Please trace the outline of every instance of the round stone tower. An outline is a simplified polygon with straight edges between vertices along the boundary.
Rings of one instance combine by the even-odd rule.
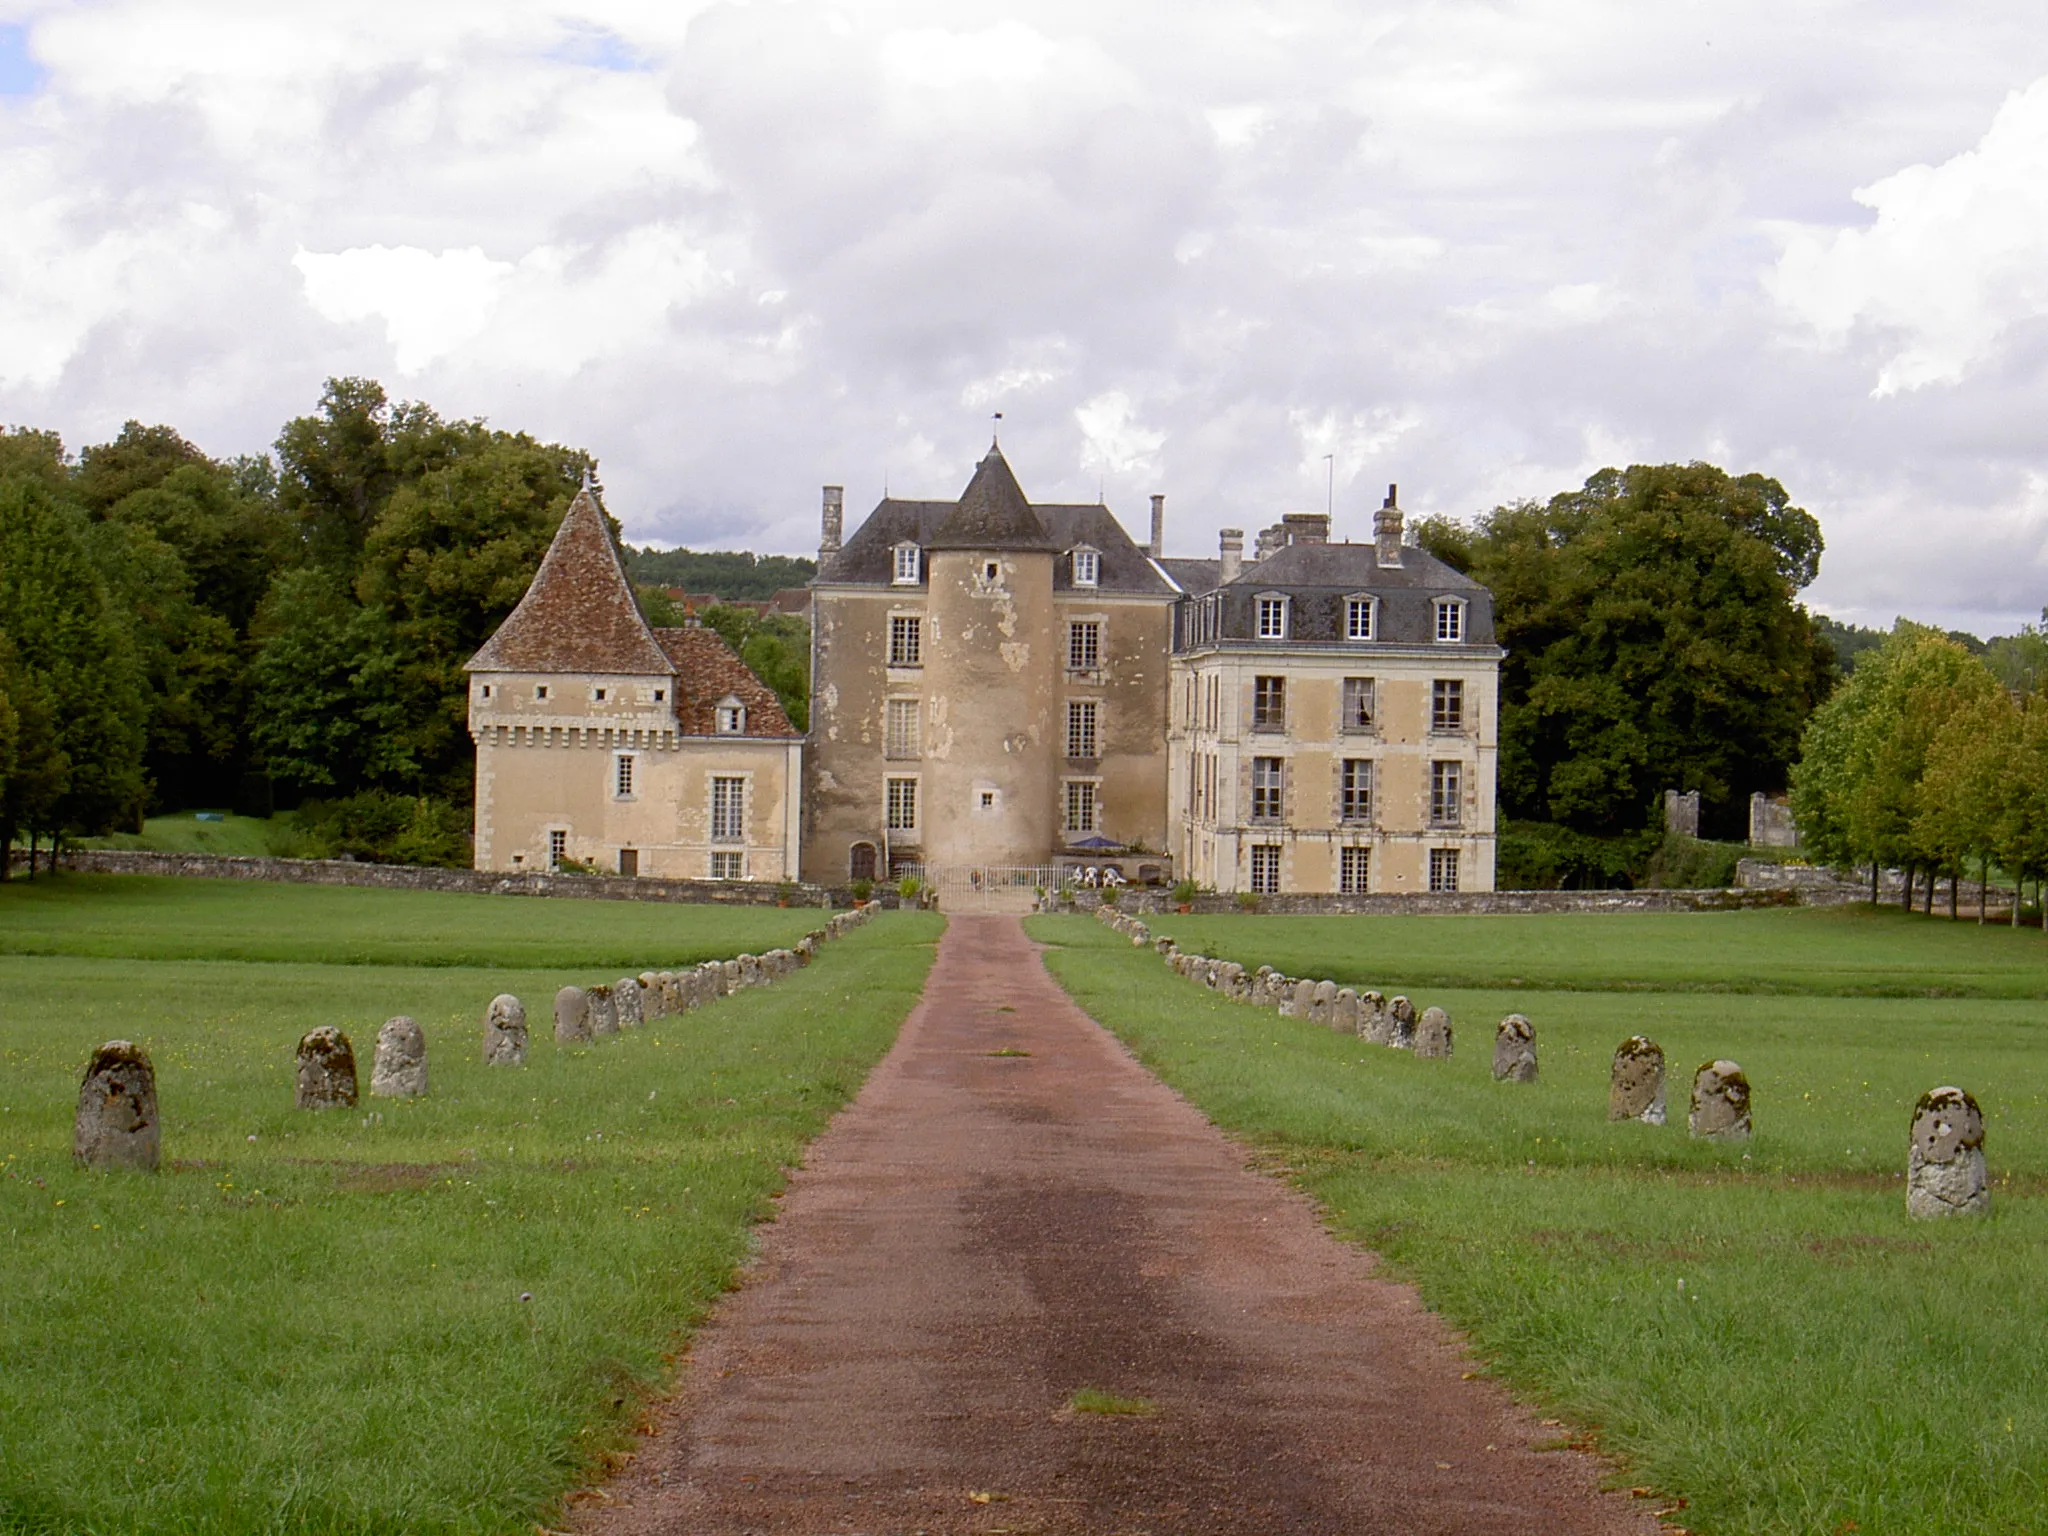
[[[998,448],[981,461],[959,504],[929,540],[927,558],[929,632],[924,660],[924,857],[932,865],[1039,865],[1050,861],[1060,827],[1058,766],[1062,749],[1057,712],[1061,633],[1053,600],[1054,543],[1025,498]]]

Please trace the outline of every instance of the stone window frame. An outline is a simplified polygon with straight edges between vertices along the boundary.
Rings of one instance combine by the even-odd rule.
[[[650,702],[654,704],[664,704],[667,700],[667,687],[654,687],[649,690],[651,695]]]
[[[751,802],[751,774],[742,772],[712,774],[707,778],[707,841],[714,843],[745,843]],[[725,788],[736,784],[738,789]]]
[[[1261,592],[1254,596],[1254,631],[1256,638],[1262,641],[1284,642],[1289,638],[1291,627],[1290,599],[1287,594],[1280,592]]]
[[[1071,584],[1076,587],[1095,588],[1100,584],[1100,552],[1091,546],[1079,545],[1070,550],[1070,574]]]
[[[922,698],[918,696],[889,696],[884,700],[883,755],[887,761],[915,761],[922,757]],[[899,720],[907,721],[907,730],[899,731]]]
[[[922,612],[897,612],[889,613],[887,665],[892,668],[922,668]]]
[[[1439,597],[1433,600],[1435,641],[1442,644],[1463,643],[1466,631],[1466,600],[1454,597]]]
[[[1337,819],[1340,824],[1355,827],[1372,825],[1377,773],[1375,759],[1351,757],[1337,759]]]
[[[1252,756],[1249,765],[1249,794],[1247,802],[1247,821],[1253,824],[1274,825],[1284,822],[1286,809],[1287,765],[1285,757],[1269,754]]]
[[[567,850],[567,843],[571,828],[565,825],[547,827],[545,831],[548,847],[547,866],[551,871],[559,869],[561,862],[569,857]]]
[[[746,854],[743,849],[715,849],[709,852],[707,866],[709,879],[717,881],[746,879],[745,866]]]
[[[1378,616],[1379,599],[1368,593],[1352,593],[1345,596],[1345,639],[1353,644],[1376,641],[1379,633]],[[1359,620],[1362,612],[1363,617],[1362,634]]]
[[[1279,894],[1281,886],[1281,846],[1277,844],[1253,844],[1248,847],[1249,861],[1249,886],[1254,895]]]
[[[608,685],[592,685],[591,698],[592,703],[603,703],[608,701],[609,690]]]
[[[1065,724],[1065,756],[1071,759],[1093,760],[1100,757],[1102,700],[1093,698],[1070,698],[1067,702],[1067,716]],[[1083,719],[1086,725],[1077,734],[1077,723]],[[1076,750],[1084,745],[1088,750]]]
[[[747,706],[734,694],[727,694],[714,707],[714,733],[721,735],[745,735],[747,721]]]
[[[1429,825],[1436,829],[1457,829],[1463,825],[1462,810],[1465,764],[1459,759],[1435,759],[1430,765],[1429,804]]]
[[[1338,894],[1370,894],[1371,850],[1369,845],[1347,844],[1339,848]]]
[[[892,586],[919,586],[923,579],[922,549],[915,541],[906,540],[895,543],[892,550]]]
[[[1255,733],[1283,734],[1287,728],[1287,678],[1285,674],[1255,674],[1253,678],[1253,695],[1250,730]]]
[[[1340,734],[1378,734],[1376,677],[1367,676],[1347,676],[1342,679],[1339,698],[1340,722]],[[1362,713],[1354,707],[1361,696],[1365,702]]]
[[[1460,890],[1459,849],[1454,847],[1436,847],[1429,850],[1428,889],[1433,893],[1455,893]]]
[[[886,831],[914,835],[919,832],[921,775],[885,775],[884,818]]]
[[[549,697],[549,684],[535,684],[534,697],[537,702],[547,701]]]
[[[1062,778],[1061,791],[1062,832],[1068,834],[1097,832],[1101,829],[1102,816],[1101,789],[1103,780],[1098,776],[1074,776]],[[1077,807],[1085,807],[1085,821],[1077,821],[1075,815]]]
[[[1065,670],[1069,675],[1088,677],[1097,676],[1103,669],[1103,659],[1106,649],[1106,617],[1099,614],[1070,615],[1066,621],[1067,639]]]
[[[637,800],[636,779],[638,768],[637,759],[638,753],[634,751],[615,751],[612,755],[612,799],[617,802],[631,802]]]
[[[1437,678],[1432,680],[1430,726],[1431,733],[1442,735],[1463,735],[1466,730],[1466,714],[1464,706],[1464,678]]]
[[[482,683],[480,686],[480,698],[487,701],[493,697],[493,685],[489,683]]]

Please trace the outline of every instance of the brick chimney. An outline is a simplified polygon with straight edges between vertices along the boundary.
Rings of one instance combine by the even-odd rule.
[[[1377,563],[1382,567],[1399,567],[1403,564],[1401,551],[1403,542],[1404,516],[1397,502],[1398,486],[1390,483],[1384,504],[1374,516],[1374,530],[1377,549]]]
[[[843,523],[843,486],[826,484],[822,489],[822,521],[819,551],[821,559],[840,550],[842,545]]]
[[[1151,496],[1151,527],[1149,553],[1155,559],[1162,557],[1165,526],[1165,518],[1164,507],[1165,497],[1163,493],[1156,493]]]
[[[1244,534],[1242,529],[1234,528],[1219,529],[1219,547],[1220,559],[1218,581],[1220,585],[1226,585],[1236,580],[1241,573]]]

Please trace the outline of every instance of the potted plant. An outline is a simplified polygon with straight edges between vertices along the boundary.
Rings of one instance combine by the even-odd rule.
[[[1182,914],[1190,913],[1193,902],[1199,892],[1199,888],[1192,878],[1183,878],[1173,887],[1172,894],[1178,912]]]
[[[776,888],[777,906],[783,908],[789,908],[797,892],[797,887],[793,881],[783,879]]]
[[[865,905],[873,895],[874,881],[868,878],[856,878],[850,882],[850,893],[856,905]]]

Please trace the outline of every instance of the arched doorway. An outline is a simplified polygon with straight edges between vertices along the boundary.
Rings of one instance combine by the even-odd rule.
[[[849,879],[874,881],[877,867],[877,849],[873,843],[862,841],[851,846],[849,863]]]

